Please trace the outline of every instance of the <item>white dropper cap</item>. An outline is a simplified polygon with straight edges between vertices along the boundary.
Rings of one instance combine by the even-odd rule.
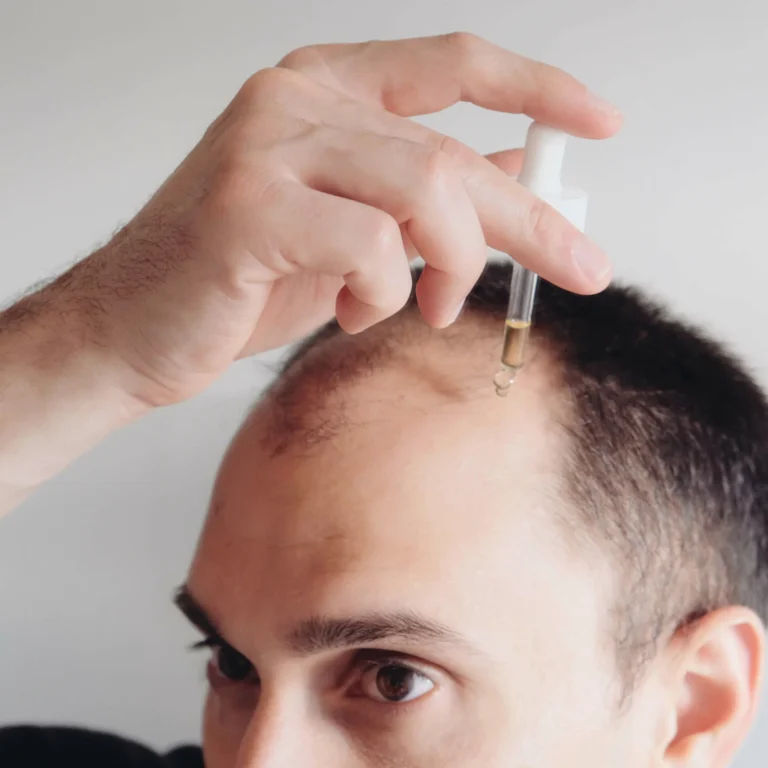
[[[558,211],[578,229],[584,232],[588,203],[588,196],[584,191],[574,188],[562,188],[561,175],[567,137],[564,132],[534,121],[529,127],[526,140],[523,166],[518,177],[518,182]]]

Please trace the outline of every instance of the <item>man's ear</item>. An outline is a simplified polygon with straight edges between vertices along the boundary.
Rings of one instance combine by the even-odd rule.
[[[673,705],[671,738],[666,748],[663,761],[664,768],[726,768],[746,735],[754,717],[761,688],[765,647],[765,629],[760,619],[749,609],[742,607],[730,607],[714,611],[677,632],[670,644],[673,662]]]

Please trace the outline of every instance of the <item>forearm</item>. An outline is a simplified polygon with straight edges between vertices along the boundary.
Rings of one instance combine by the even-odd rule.
[[[85,316],[54,286],[30,297],[0,314],[0,516],[20,502],[37,487],[52,477],[118,427],[134,419],[139,413],[121,392],[117,382],[116,370],[107,350],[94,343],[88,334]]]

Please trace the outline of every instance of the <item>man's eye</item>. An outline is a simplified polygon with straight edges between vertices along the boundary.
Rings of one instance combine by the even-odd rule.
[[[404,703],[423,697],[434,689],[435,683],[427,677],[414,669],[399,663],[390,662],[379,664],[373,664],[362,675],[360,686],[364,695],[376,701],[388,703]]]
[[[232,681],[243,681],[254,672],[254,667],[247,658],[230,646],[221,645],[214,648],[213,655],[211,662],[215,667],[217,672],[222,676]]]

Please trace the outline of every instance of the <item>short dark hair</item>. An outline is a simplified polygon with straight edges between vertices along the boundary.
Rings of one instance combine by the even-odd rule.
[[[560,387],[569,406],[562,425],[567,434],[565,487],[575,512],[569,524],[576,530],[585,530],[610,553],[623,578],[622,596],[615,607],[618,651],[631,659],[630,668],[638,670],[638,659],[650,656],[661,636],[699,618],[715,608],[733,604],[749,606],[765,621],[768,610],[768,404],[758,385],[722,347],[688,325],[679,322],[634,289],[612,286],[597,296],[581,297],[542,282],[537,299],[533,339],[555,363]],[[301,380],[316,378],[322,388],[334,387],[383,359],[362,334],[353,345],[324,361],[323,346],[342,333],[334,321],[298,346],[282,368],[282,382],[301,363]],[[468,297],[464,313],[497,321],[486,325],[498,334],[506,313],[511,272],[510,264],[490,264]],[[415,315],[415,296],[402,313]]]

